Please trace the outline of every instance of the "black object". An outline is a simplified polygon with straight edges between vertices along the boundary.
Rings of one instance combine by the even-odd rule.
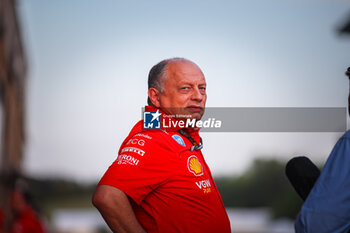
[[[197,150],[201,150],[203,148],[203,144],[201,136],[200,139],[200,144],[197,143],[191,136],[191,135],[184,130],[182,129],[178,130],[179,133],[190,141],[192,144],[193,145],[190,150],[192,151]]]
[[[308,158],[304,156],[298,156],[300,157],[295,157],[290,160],[286,165],[285,172],[290,182],[300,197],[305,201],[307,197],[314,185],[320,174],[320,171],[314,163]]]
[[[350,18],[348,18],[346,22],[338,29],[338,32],[341,34],[349,34],[350,32]]]
[[[347,71],[345,73],[349,78],[350,80],[350,67],[348,67]]]

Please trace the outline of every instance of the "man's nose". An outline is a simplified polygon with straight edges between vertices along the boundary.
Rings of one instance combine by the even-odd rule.
[[[197,87],[193,89],[192,96],[191,96],[193,100],[195,100],[199,102],[203,100],[203,94],[200,92],[199,87],[198,89]]]

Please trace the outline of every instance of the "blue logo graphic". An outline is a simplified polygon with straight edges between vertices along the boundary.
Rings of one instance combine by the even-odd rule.
[[[161,114],[158,109],[156,112],[147,112],[145,111],[143,115],[143,128],[146,129],[160,129],[161,127]]]
[[[172,138],[179,144],[183,146],[185,146],[185,144],[182,138],[178,135],[173,135]]]

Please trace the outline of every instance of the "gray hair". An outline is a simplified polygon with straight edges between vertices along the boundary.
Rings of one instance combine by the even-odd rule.
[[[161,94],[164,90],[164,84],[167,77],[166,67],[168,63],[172,62],[181,61],[190,61],[184,58],[174,57],[176,58],[172,58],[163,60],[152,67],[149,73],[148,78],[148,89],[153,88],[157,89]],[[149,97],[148,97],[147,101],[148,105],[153,106],[153,104]]]

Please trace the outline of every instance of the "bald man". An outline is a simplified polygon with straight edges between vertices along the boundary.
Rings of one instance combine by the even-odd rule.
[[[198,128],[179,124],[180,121],[188,119],[198,121],[203,117],[207,97],[206,92],[206,81],[201,69],[194,63],[184,58],[174,58],[160,61],[150,71],[148,81],[148,105],[145,110],[153,114],[152,121],[161,116],[168,116],[173,123],[171,129],[147,130],[143,121],[138,121],[122,144],[116,160],[108,169],[99,183],[93,197],[93,203],[100,212],[112,231],[116,232],[181,233],[197,232],[206,233],[218,232],[223,233],[231,233],[229,220],[221,198],[208,167],[201,152],[202,144]]]

